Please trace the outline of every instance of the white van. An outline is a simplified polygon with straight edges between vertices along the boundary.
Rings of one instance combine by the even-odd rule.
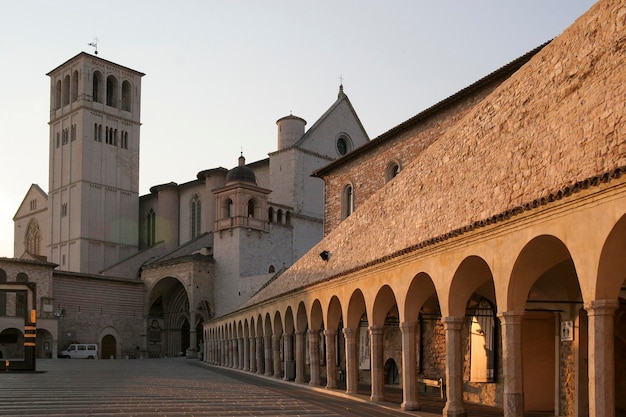
[[[98,359],[98,348],[97,344],[70,344],[65,350],[61,351],[58,355],[59,358],[66,358],[89,359]]]

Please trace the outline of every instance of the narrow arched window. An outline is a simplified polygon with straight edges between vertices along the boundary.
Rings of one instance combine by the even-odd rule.
[[[390,181],[398,175],[400,171],[400,164],[396,161],[392,161],[387,167],[385,175],[386,182]]]
[[[64,106],[69,104],[70,100],[70,77],[71,76],[67,75],[64,78],[63,83],[62,104]]]
[[[228,218],[230,218],[234,217],[234,206],[233,202],[229,197],[226,202],[226,214]]]
[[[342,194],[342,200],[341,198],[342,204],[342,219],[346,218],[352,214],[354,210],[354,196],[353,187],[349,184],[344,187]]]
[[[78,81],[79,83],[78,75],[78,71],[75,70],[72,75],[71,94],[71,101],[73,102],[77,101],[78,95]]]
[[[274,211],[273,207],[269,207],[268,210],[268,222],[273,222],[274,215]]]
[[[275,269],[274,265],[270,265],[268,271],[268,273],[275,273]]]
[[[248,201],[248,214],[247,212],[248,217],[254,218],[255,216],[255,206],[253,198]]]
[[[131,109],[131,85],[129,81],[126,80],[122,82],[122,110],[129,111],[130,113]]]
[[[40,255],[41,233],[38,223],[36,219],[32,219],[29,223],[27,229],[25,237],[25,246],[27,252],[33,255]]]
[[[194,194],[192,198],[191,205],[191,238],[193,239],[197,237],[201,234],[201,201],[198,194]]]
[[[60,80],[58,80],[56,84],[55,93],[55,109],[58,109],[62,107],[62,84]]]
[[[146,240],[147,246],[153,246],[156,242],[156,215],[153,209],[150,209],[146,221]]]
[[[285,223],[287,226],[291,226],[291,213],[290,211],[286,211],[285,216]]]
[[[112,75],[107,77],[106,90],[106,105],[113,107],[117,107],[118,95],[118,80]]]
[[[102,103],[103,96],[101,91],[103,87],[103,76],[99,71],[95,71],[93,75],[92,88],[92,101]]]
[[[277,212],[277,220],[276,218],[277,223],[282,224],[283,218],[283,213],[282,209],[279,209]]]

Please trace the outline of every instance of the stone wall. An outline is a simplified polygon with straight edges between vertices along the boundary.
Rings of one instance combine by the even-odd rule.
[[[63,348],[72,341],[77,341],[85,343],[101,343],[100,337],[102,330],[111,329],[115,336],[119,336],[118,342],[122,350],[135,350],[137,346],[142,346],[142,337],[145,332],[143,316],[143,306],[144,284],[139,281],[129,281],[55,273],[54,278],[55,311],[62,312],[59,321],[59,349]],[[119,358],[123,352],[117,352]]]

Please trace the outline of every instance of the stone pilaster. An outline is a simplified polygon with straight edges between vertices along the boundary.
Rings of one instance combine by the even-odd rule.
[[[336,339],[337,331],[329,329],[324,331],[326,346],[326,359],[327,381],[326,389],[337,389],[337,380],[336,351]]]
[[[522,349],[522,324],[523,314],[516,312],[505,312],[498,315],[501,321],[502,339],[502,347],[504,387],[504,396],[503,401],[504,417],[523,417],[524,411],[523,376]]]
[[[273,373],[273,378],[281,378],[282,376],[281,370],[280,349],[280,335],[273,335],[272,339],[273,367],[274,368]]]
[[[284,363],[285,361],[284,367],[284,371],[283,380],[290,380],[289,370],[292,365],[294,360],[293,349],[293,333],[283,333],[283,341]]]
[[[447,400],[443,412],[443,417],[466,417],[467,415],[463,403],[463,362],[461,332],[464,320],[464,317],[445,317],[443,321],[446,337],[446,384]]]
[[[295,383],[304,383],[305,381],[306,350],[305,347],[305,332],[301,331],[297,331],[295,334],[295,352],[296,370],[296,374]]]
[[[374,402],[384,401],[384,326],[370,326],[369,329],[370,337],[371,359],[371,393],[370,400]]]
[[[242,345],[243,356],[242,361],[243,359],[243,364],[240,368],[245,371],[249,371],[250,367],[250,348],[249,344],[250,340],[247,336],[242,339],[243,347]]]
[[[417,380],[417,357],[416,340],[417,322],[410,323],[401,323],[400,327],[402,334],[402,371],[403,393],[403,401],[400,407],[404,410],[420,410],[418,399]]]
[[[308,333],[309,350],[310,358],[310,373],[311,377],[309,385],[314,386],[320,386],[320,363],[319,340],[319,330],[309,330]]]
[[[358,359],[356,338],[357,336],[357,330],[352,328],[344,328],[343,331],[345,341],[346,357],[346,394],[356,394],[358,391]]]
[[[272,341],[272,336],[267,334],[264,338],[264,344],[263,342],[265,357],[264,368],[266,376],[273,376],[273,369],[272,360],[273,356]]]
[[[608,300],[595,300],[585,305],[588,315],[588,340],[589,358],[594,358],[589,363],[589,417],[615,417],[615,401],[614,324],[614,314],[619,305],[618,300],[610,299]]]
[[[264,340],[263,336],[257,336],[256,341],[256,370],[257,374],[263,374],[265,369],[264,356]]]
[[[250,337],[248,342],[249,356],[249,367],[248,371],[254,373],[257,371],[256,350],[256,338],[254,337]]]

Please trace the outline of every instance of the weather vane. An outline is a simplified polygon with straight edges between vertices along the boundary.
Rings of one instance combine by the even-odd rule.
[[[98,38],[96,37],[94,37],[94,40],[90,43],[87,45],[94,47],[95,49],[95,53],[97,56],[98,52]]]

